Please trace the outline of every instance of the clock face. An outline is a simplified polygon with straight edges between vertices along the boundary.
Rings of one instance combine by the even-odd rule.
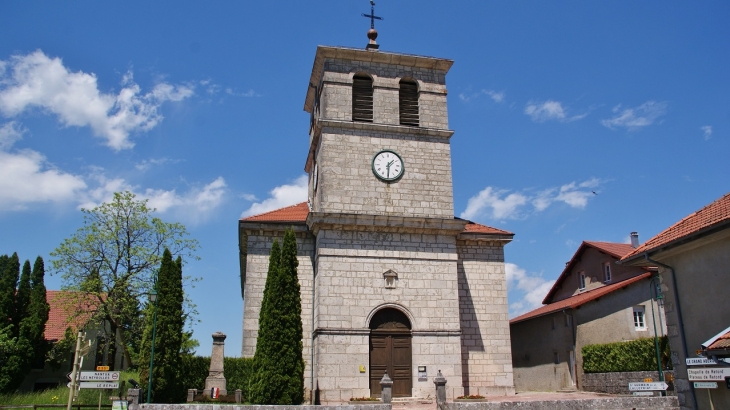
[[[404,170],[404,165],[400,156],[395,152],[391,150],[382,150],[373,157],[372,166],[373,173],[380,179],[384,181],[395,181],[402,177]]]

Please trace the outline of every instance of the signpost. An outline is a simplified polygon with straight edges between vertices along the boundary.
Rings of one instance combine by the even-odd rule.
[[[87,371],[82,371],[79,376],[77,380],[84,381],[118,381],[120,378],[120,372],[109,372]]]
[[[717,367],[713,368],[707,368],[691,369],[687,369],[688,377],[688,381],[724,381],[726,377],[730,377],[730,367],[724,367],[720,368]]]
[[[669,387],[666,383],[662,382],[654,382],[650,383],[644,382],[630,382],[629,385],[629,391],[658,391],[665,390]]]
[[[111,383],[113,382],[80,382],[76,384],[80,387],[79,388],[102,389],[115,389],[120,387],[118,382]],[[71,383],[67,383],[67,387],[71,388]]]
[[[720,358],[719,357],[717,361],[712,359],[704,358],[686,358],[686,366],[713,365],[717,365],[721,364],[720,362],[726,363],[730,363],[729,359]]]
[[[695,389],[716,389],[718,386],[716,382],[694,382],[693,384]]]

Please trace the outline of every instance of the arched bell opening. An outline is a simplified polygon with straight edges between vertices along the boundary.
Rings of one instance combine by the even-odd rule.
[[[371,397],[381,397],[380,381],[386,371],[393,381],[392,392],[392,397],[410,397],[412,393],[412,344],[411,323],[407,316],[400,310],[393,308],[383,308],[374,314],[370,322],[370,369],[369,373]]]

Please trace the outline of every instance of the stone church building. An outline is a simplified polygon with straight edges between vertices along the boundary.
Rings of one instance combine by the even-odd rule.
[[[514,393],[503,246],[512,240],[512,233],[454,217],[450,140],[454,132],[448,127],[446,77],[453,60],[380,51],[375,46],[364,49],[318,46],[303,108],[311,114],[309,128],[309,151],[302,154],[309,177],[309,202],[239,220],[239,241],[244,312],[242,357],[253,357],[256,345],[258,321],[271,244],[291,227],[297,234],[301,292],[306,395],[322,403],[342,403],[353,397],[380,397],[380,380],[386,371],[393,381],[393,397],[434,397],[434,379],[439,369],[447,381],[447,397],[451,399],[464,394],[505,395]]]

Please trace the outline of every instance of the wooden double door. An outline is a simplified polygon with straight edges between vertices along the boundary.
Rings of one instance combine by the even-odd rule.
[[[376,320],[371,324],[370,345],[370,389],[372,397],[381,397],[380,381],[386,371],[393,381],[392,392],[392,397],[410,397],[412,393],[412,339],[409,322],[401,312],[386,312],[382,320]]]

